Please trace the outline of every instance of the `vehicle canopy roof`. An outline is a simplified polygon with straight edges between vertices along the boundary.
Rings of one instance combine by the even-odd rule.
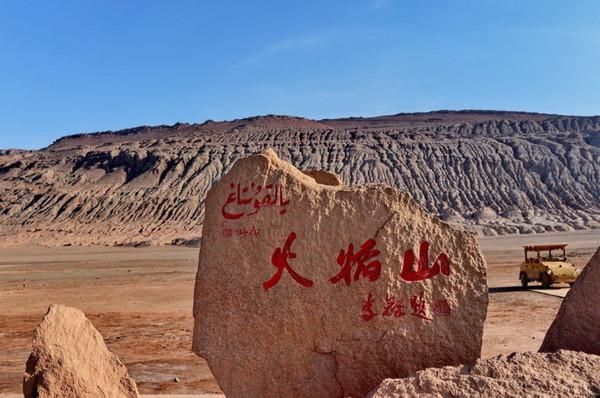
[[[538,251],[547,250],[562,249],[564,250],[566,248],[567,244],[544,244],[540,245],[533,245],[523,246],[526,251]]]

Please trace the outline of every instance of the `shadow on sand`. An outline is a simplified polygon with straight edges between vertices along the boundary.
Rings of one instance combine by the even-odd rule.
[[[488,293],[491,294],[495,293],[518,292],[529,292],[545,294],[553,296],[558,297],[564,298],[569,289],[567,288],[556,286],[547,287],[547,288],[540,286],[527,287],[517,286],[505,286],[503,287],[488,287]]]

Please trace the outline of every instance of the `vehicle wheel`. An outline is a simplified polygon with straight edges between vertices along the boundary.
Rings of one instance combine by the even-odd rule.
[[[551,276],[546,273],[542,273],[540,276],[540,280],[543,288],[549,288],[552,284],[553,282]]]
[[[520,277],[521,285],[526,288],[528,286],[529,280],[529,279],[526,273],[525,272],[521,272],[523,273],[520,273]]]

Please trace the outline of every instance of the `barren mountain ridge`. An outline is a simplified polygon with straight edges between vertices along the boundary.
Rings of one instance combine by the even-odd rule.
[[[578,117],[529,113],[486,111],[440,111],[375,117],[313,120],[295,117],[268,115],[222,122],[208,121],[201,124],[179,123],[171,126],[139,127],[125,130],[66,136],[40,151],[0,150],[0,245],[40,244],[49,246],[74,244],[133,245],[195,243],[201,235],[204,199],[208,189],[236,160],[269,148],[301,169],[322,169],[338,174],[345,184],[383,183],[407,192],[425,208],[449,222],[488,235],[512,233],[526,234],[577,229],[600,228],[600,117]]]

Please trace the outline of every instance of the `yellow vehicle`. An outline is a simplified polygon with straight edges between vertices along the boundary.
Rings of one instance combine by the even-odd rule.
[[[524,246],[525,261],[521,264],[519,277],[523,287],[527,287],[530,281],[539,281],[545,288],[549,287],[554,283],[567,283],[572,286],[580,272],[567,260],[565,248],[568,244],[551,244],[549,245],[536,245]]]

